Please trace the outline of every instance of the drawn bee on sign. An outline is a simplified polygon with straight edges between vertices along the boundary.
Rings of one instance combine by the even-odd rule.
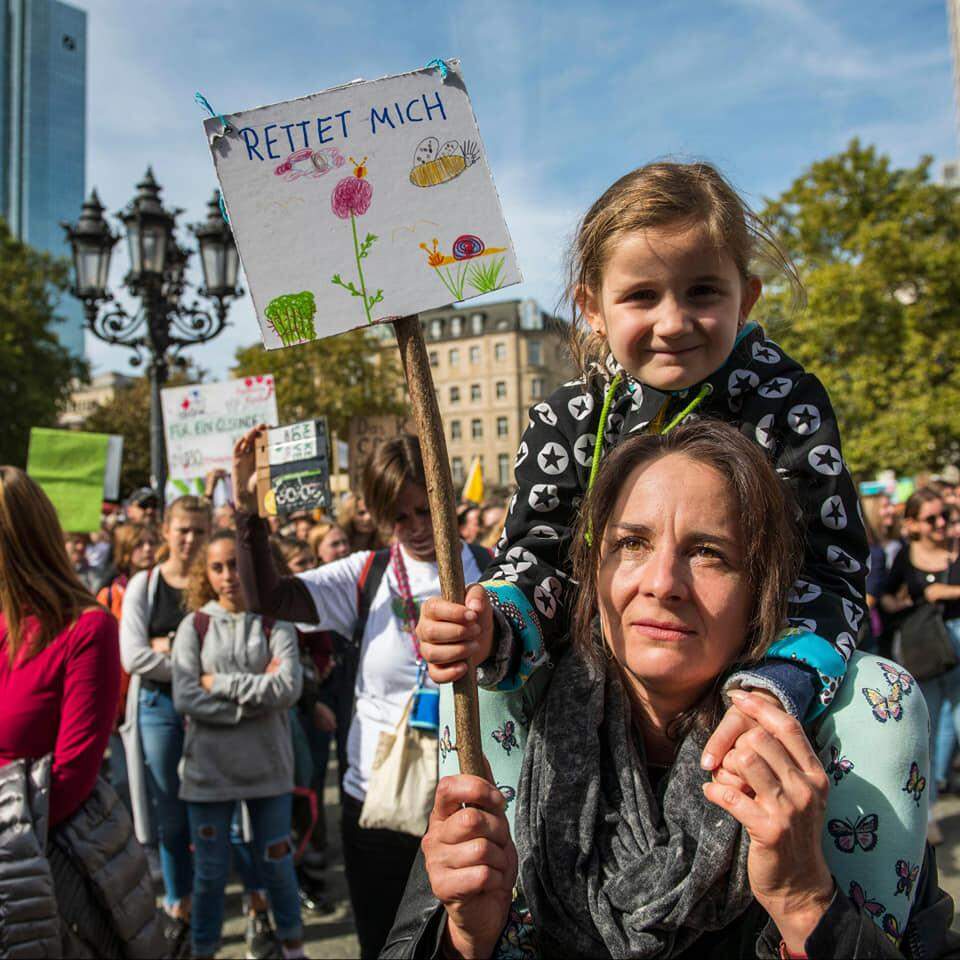
[[[414,151],[413,166],[410,175],[410,182],[419,187],[432,187],[452,180],[480,159],[480,145],[471,139],[461,142],[454,140],[447,141],[441,146],[437,137],[430,136],[421,140]]]

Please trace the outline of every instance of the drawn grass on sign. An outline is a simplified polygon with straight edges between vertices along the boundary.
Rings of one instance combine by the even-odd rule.
[[[467,282],[481,293],[500,288],[503,282],[501,274],[506,258],[501,257],[487,265],[466,262],[504,252],[507,248],[486,248],[482,240],[475,235],[463,234],[455,240],[452,247],[452,255],[446,255],[439,250],[439,240],[433,237],[432,248],[421,242],[419,247],[426,252],[428,266],[433,269],[455,301],[463,300]]]
[[[316,339],[317,335],[314,324],[316,309],[314,294],[308,290],[298,293],[279,296],[271,300],[263,312],[271,327],[280,338],[284,347]]]
[[[354,252],[358,273],[359,289],[350,281],[344,281],[339,273],[333,275],[330,282],[341,287],[355,297],[361,297],[367,323],[373,323],[371,308],[384,300],[383,289],[378,289],[373,295],[368,292],[361,262],[368,257],[371,246],[379,239],[377,235],[368,232],[363,241],[359,240],[355,218],[366,213],[371,204],[373,191],[372,185],[366,178],[366,157],[358,163],[351,156],[350,160],[354,165],[354,175],[340,180],[336,186],[331,197],[331,206],[334,214],[341,219],[349,219],[351,224]]]

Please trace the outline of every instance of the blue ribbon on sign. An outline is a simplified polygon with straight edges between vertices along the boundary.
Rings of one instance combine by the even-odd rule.
[[[447,79],[449,68],[443,59],[435,58],[426,63],[426,69],[436,68],[440,72],[441,78],[444,82]]]
[[[223,219],[225,223],[230,224],[229,216],[228,216],[222,191],[219,191],[219,208]]]
[[[208,101],[199,91],[195,93],[195,102],[209,112],[210,116],[219,119],[222,126],[222,130],[220,135],[224,135],[230,129],[230,125],[223,115],[216,112]]]

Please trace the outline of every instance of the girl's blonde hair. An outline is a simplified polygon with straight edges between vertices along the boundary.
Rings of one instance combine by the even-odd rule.
[[[351,551],[364,550],[378,550],[385,546],[386,542],[380,533],[379,529],[375,526],[373,531],[368,533],[362,533],[355,527],[355,520],[362,497],[354,493],[350,493],[344,497],[337,512],[337,523],[346,533],[351,546]]]
[[[34,632],[24,656],[33,656],[41,651],[85,610],[96,606],[96,601],[74,572],[65,549],[64,535],[55,509],[46,494],[24,471],[12,466],[0,466],[0,609],[6,618],[8,658],[11,665],[15,663],[26,640],[23,628],[25,617],[33,615],[40,627]]]
[[[661,161],[642,166],[621,177],[594,202],[578,226],[568,257],[565,297],[572,313],[570,350],[585,376],[595,364],[605,364],[610,354],[607,338],[591,330],[582,313],[586,291],[601,292],[603,271],[617,242],[627,233],[654,228],[702,226],[717,249],[729,253],[744,280],[750,277],[756,264],[764,263],[783,276],[792,291],[795,306],[803,302],[803,289],[795,265],[772,232],[716,168],[705,162],[684,163]]]
[[[185,592],[185,604],[188,611],[194,612],[201,609],[207,602],[218,599],[209,581],[206,570],[209,548],[216,542],[227,540],[236,543],[236,532],[229,529],[221,529],[214,533],[203,545],[199,550],[190,567]]]
[[[132,523],[118,526],[114,533],[114,565],[120,573],[128,575],[132,574],[131,566],[133,553],[140,546],[147,542],[153,542],[158,549],[163,541],[159,531],[154,527],[147,524]]]
[[[319,548],[322,542],[330,532],[338,529],[342,531],[349,541],[349,537],[343,526],[339,523],[328,519],[324,519],[313,526],[308,534],[306,545],[314,557],[319,561]]]

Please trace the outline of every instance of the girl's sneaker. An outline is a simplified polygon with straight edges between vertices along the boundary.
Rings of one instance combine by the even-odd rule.
[[[261,911],[247,915],[246,933],[245,937],[247,949],[246,956],[247,960],[270,960],[281,957],[280,945],[276,937],[267,911]]]

